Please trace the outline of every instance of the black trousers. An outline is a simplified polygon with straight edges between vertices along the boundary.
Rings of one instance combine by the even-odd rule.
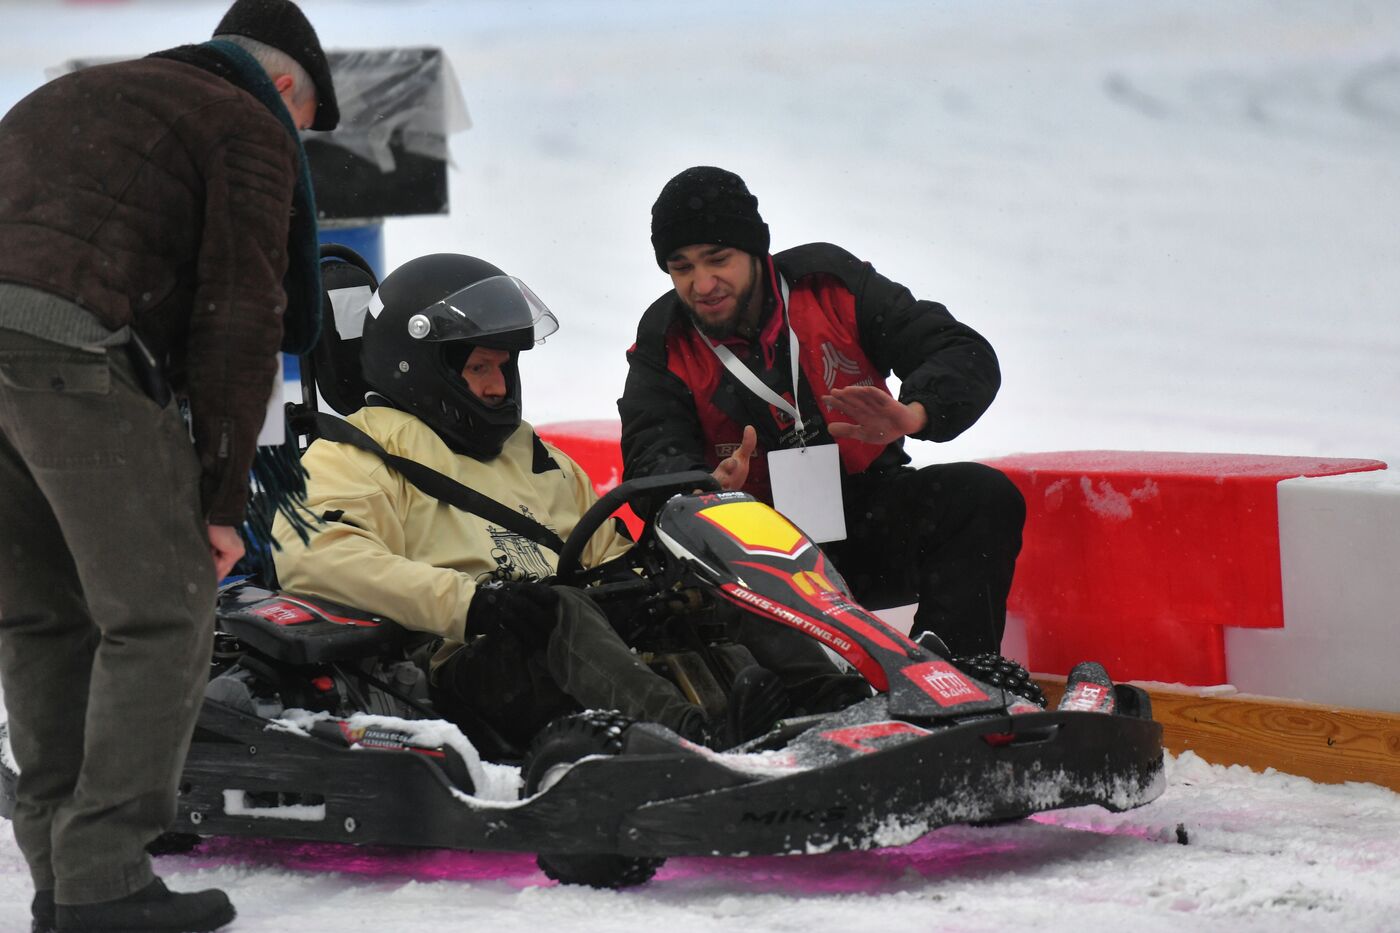
[[[618,710],[634,719],[659,723],[686,737],[697,738],[706,721],[700,708],[690,703],[673,683],[650,669],[633,653],[595,603],[580,590],[559,585],[559,621],[544,650],[532,650],[511,636],[478,638],[442,663],[434,674],[435,701],[443,715],[457,723],[477,746],[493,752],[496,739],[482,725],[521,750],[551,719],[585,708]],[[758,663],[778,674],[797,711],[817,712],[841,706],[867,693],[859,676],[841,673],[817,642],[779,624],[760,620],[735,607],[720,607],[729,637],[748,648]]]
[[[491,738],[480,733],[481,722],[520,749],[553,718],[585,708],[615,709],[634,719],[660,723],[682,735],[693,734],[704,724],[703,714],[669,681],[652,671],[630,650],[595,603],[576,588],[555,587],[560,596],[559,620],[544,651],[532,650],[515,638],[491,636],[476,640],[443,662],[434,674],[435,701],[446,718],[456,721],[476,744],[491,744]]]
[[[874,610],[918,602],[912,634],[933,630],[957,656],[999,651],[1005,624],[1007,598],[1021,544],[1026,508],[1022,494],[1003,473],[981,464],[966,462],[900,469],[889,473],[848,476],[843,484],[847,539],[822,546],[863,606]]]

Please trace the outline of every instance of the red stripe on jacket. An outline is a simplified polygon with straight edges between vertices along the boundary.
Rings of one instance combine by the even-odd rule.
[[[854,295],[834,275],[818,274],[805,277],[791,287],[788,317],[800,343],[800,371],[818,402],[833,389],[869,384],[889,391],[883,376],[876,370],[859,344]],[[741,445],[743,426],[732,420],[711,401],[721,385],[724,366],[688,320],[671,326],[666,335],[667,368],[685,383],[696,399],[698,417],[702,427],[706,465],[712,469]],[[845,473],[862,473],[885,449],[884,445],[866,443],[853,439],[836,439]],[[771,486],[764,449],[761,444],[751,463],[744,491],[771,503]],[[768,326],[760,337],[764,360],[773,360],[775,341],[788,339],[784,328]],[[823,407],[821,414],[827,423],[852,421],[843,412]],[[791,417],[769,404],[774,423],[783,429],[791,425]],[[791,403],[792,391],[779,393]],[[770,257],[770,281],[774,278]]]

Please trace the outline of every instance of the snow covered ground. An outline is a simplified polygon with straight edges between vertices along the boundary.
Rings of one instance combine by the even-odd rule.
[[[989,415],[952,445],[914,445],[921,461],[1054,449],[1117,448],[1371,457],[1400,465],[1400,222],[1400,6],[1381,0],[1164,0],[1148,5],[1106,0],[888,0],[749,3],[717,0],[697,8],[627,0],[325,1],[304,4],[328,47],[439,45],[453,61],[476,126],[453,141],[452,215],[387,222],[388,265],[437,249],[477,253],[527,280],[561,317],[562,333],[526,357],[527,415],[536,422],[613,416],[635,318],[666,285],[647,247],[649,206],[664,181],[689,164],[722,164],[749,180],[779,247],[819,239],[839,243],[987,334],[1001,355],[1006,386]],[[620,894],[551,887],[527,857],[220,841],[196,856],[163,858],[159,868],[177,888],[224,885],[241,908],[236,931],[523,929],[711,931],[1084,929],[1201,930],[1400,930],[1400,795],[1370,786],[1323,787],[1295,778],[1212,767],[1189,755],[1172,762],[1170,787],[1157,803],[1125,815],[1085,809],[994,829],[946,828],[903,850],[796,858],[674,859],[648,888]],[[0,109],[40,82],[43,69],[71,57],[138,53],[204,37],[222,11],[222,2],[0,3],[7,52],[0,60]],[[29,880],[8,833],[0,833],[0,931],[24,927]]]

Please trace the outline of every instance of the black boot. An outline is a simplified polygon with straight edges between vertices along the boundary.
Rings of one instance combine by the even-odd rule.
[[[31,906],[32,925],[31,929],[32,933],[55,933],[56,926],[54,894],[52,889],[36,891]]]
[[[713,748],[721,751],[742,744],[767,732],[775,723],[789,712],[791,703],[788,693],[775,673],[765,668],[754,665],[745,668],[736,675],[730,692],[726,721],[713,740]]]
[[[794,704],[793,715],[810,715],[837,712],[871,697],[873,692],[863,677],[853,674],[832,674],[796,685],[789,685],[789,694]]]
[[[185,933],[208,933],[234,920],[235,911],[224,892],[214,889],[191,893],[169,892],[160,879],[156,879],[143,889],[120,899],[84,905],[57,905],[57,933]]]
[[[688,711],[672,729],[680,737],[695,744],[710,747],[712,743],[711,729],[702,711],[697,707]]]

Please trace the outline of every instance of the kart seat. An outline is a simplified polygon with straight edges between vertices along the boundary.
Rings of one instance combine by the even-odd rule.
[[[217,608],[220,630],[238,639],[249,649],[291,665],[308,665],[387,655],[402,650],[408,632],[389,619],[318,598],[278,593],[244,581],[221,591]]]
[[[339,414],[348,415],[363,407],[365,393],[370,389],[364,380],[360,363],[361,336],[364,318],[371,295],[378,287],[377,279],[368,263],[354,251],[338,244],[324,244],[321,249],[321,268],[326,297],[321,336],[309,356],[309,361],[303,358],[303,382],[305,386],[308,370],[322,399]]]

